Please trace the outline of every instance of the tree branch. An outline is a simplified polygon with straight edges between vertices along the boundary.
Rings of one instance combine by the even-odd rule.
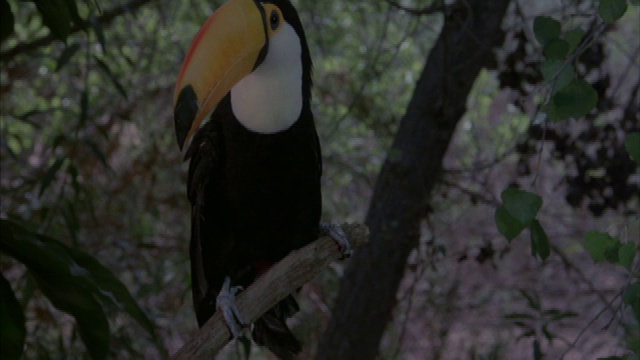
[[[142,6],[152,1],[150,0],[133,0],[127,3],[106,11],[99,17],[91,17],[87,20],[79,24],[77,23],[70,29],[70,35],[90,27],[90,22],[94,21],[101,24],[108,24],[116,18],[126,13],[132,13]],[[8,62],[18,55],[29,52],[41,47],[46,46],[59,39],[52,34],[48,34],[32,41],[20,43],[10,49],[0,52],[0,62]]]
[[[255,321],[278,302],[314,278],[329,264],[342,257],[341,252],[332,237],[325,236],[302,248],[291,253],[281,261],[275,265],[264,275],[260,277],[237,297],[237,305],[245,320],[251,323]],[[212,358],[231,338],[231,334],[219,311],[217,311],[190,341],[186,344],[173,356],[174,360]],[[354,250],[368,243],[369,232],[366,226],[358,224],[344,224],[343,228]]]

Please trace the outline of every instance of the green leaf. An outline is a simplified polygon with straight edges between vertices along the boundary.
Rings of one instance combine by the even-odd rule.
[[[546,324],[542,326],[542,332],[546,339],[550,342],[557,336],[551,332],[548,328],[548,325],[550,324]]]
[[[247,337],[243,336],[238,339],[237,345],[242,347],[243,352],[245,360],[249,360],[250,358],[252,343],[250,339]]]
[[[542,312],[545,316],[549,317],[549,321],[558,321],[566,318],[570,318],[577,317],[578,315],[579,314],[573,311],[564,311],[557,309],[549,309]]]
[[[0,345],[0,358],[5,359],[20,359],[22,355],[23,351],[26,334],[26,326],[24,314],[22,307],[15,294],[11,286],[4,276],[0,272]]]
[[[510,313],[505,315],[504,314],[504,318],[508,320],[534,320],[537,318],[536,317],[530,314],[524,313]]]
[[[533,356],[534,360],[543,360],[544,358],[544,353],[542,352],[539,340],[535,339],[533,343]]]
[[[550,248],[548,238],[543,228],[538,220],[534,219],[531,224],[530,228],[531,244],[533,255],[538,255],[543,262],[550,254]]]
[[[503,205],[509,214],[517,220],[522,225],[529,226],[537,214],[543,203],[542,199],[539,195],[515,188],[507,188],[502,192],[501,197]]]
[[[38,10],[41,15],[43,22],[50,30],[52,34],[62,41],[66,41],[71,29],[71,16],[65,0],[34,0],[35,3]]]
[[[65,47],[65,48],[58,59],[55,71],[57,72],[64,67],[80,48],[80,44],[78,43],[74,43],[70,45]]]
[[[610,24],[614,22],[623,16],[627,9],[627,4],[626,0],[601,0],[598,7],[598,11],[604,22]]]
[[[625,147],[631,158],[640,166],[640,132],[633,132],[626,135],[625,142]]]
[[[573,29],[568,31],[564,34],[564,38],[567,42],[569,44],[569,48],[568,52],[571,53],[575,51],[582,41],[584,37],[585,33],[581,28],[575,28]]]
[[[84,141],[86,145],[87,145],[94,155],[101,163],[104,167],[110,170],[111,170],[111,168],[108,163],[107,159],[105,155],[94,141],[88,139]]]
[[[520,293],[527,301],[528,306],[532,309],[535,310],[540,310],[541,308],[540,302],[537,296],[535,295],[530,294],[525,290],[523,289],[519,289]]]
[[[55,276],[42,272],[32,273],[37,282],[39,287],[43,293],[51,302],[54,306],[60,310],[73,315],[76,320],[78,331],[92,359],[106,359],[109,352],[110,335],[108,322],[100,303],[96,300],[91,292],[73,282],[63,281]]]
[[[124,310],[144,328],[148,334],[155,338],[154,325],[138,305],[125,286],[113,273],[94,258],[74,248],[67,249],[77,265],[86,271],[87,279],[95,294],[100,298],[102,302],[110,304],[114,306],[119,310]]]
[[[526,228],[526,225],[520,223],[517,219],[510,215],[510,214],[504,206],[499,206],[495,212],[495,221],[499,232],[509,241],[513,240],[517,236]]]
[[[102,26],[98,20],[98,19],[94,17],[90,17],[89,19],[89,23],[91,26],[101,46],[102,50],[106,52],[106,40]]]
[[[99,66],[111,81],[112,83],[121,95],[126,99],[127,97],[127,93],[124,87],[122,86],[117,77],[110,69],[106,63],[98,57],[94,56],[94,58]]]
[[[629,336],[626,338],[626,342],[627,346],[634,354],[639,355],[640,355],[640,336],[635,335],[637,336]]]
[[[590,231],[585,234],[584,239],[584,245],[594,262],[599,262],[607,260],[607,254],[614,250],[617,252],[617,250],[620,245],[619,240],[610,236],[609,234],[601,232],[595,231]]]
[[[4,41],[7,38],[14,32],[14,26],[15,20],[10,6],[6,0],[0,0],[0,42]]]
[[[65,0],[69,12],[72,20],[77,24],[79,25],[83,22],[79,14],[76,2],[78,0]]]
[[[560,39],[554,39],[549,41],[547,45],[544,47],[543,52],[546,57],[550,59],[564,59],[569,52],[570,45],[566,40]]]
[[[640,6],[640,0],[629,0],[629,3],[632,5],[636,6]]]
[[[630,306],[635,316],[637,321],[640,322],[640,282],[636,282],[627,286],[625,290],[623,295],[623,299],[624,303]]]
[[[536,38],[543,48],[549,43],[553,40],[559,38],[561,27],[560,22],[550,17],[543,16],[539,16],[534,19],[533,29]]]
[[[47,171],[43,177],[41,181],[41,186],[39,194],[39,197],[42,197],[43,194],[48,187],[55,178],[57,173],[63,164],[65,160],[64,158],[58,158]]]
[[[598,98],[598,94],[589,83],[581,79],[574,79],[570,84],[561,89],[552,97],[548,107],[547,112],[551,119],[555,121],[562,120],[569,118],[581,118],[594,109],[597,104]]]
[[[575,73],[573,65],[564,62],[564,61],[556,59],[551,59],[543,62],[540,66],[541,72],[546,82],[554,86],[553,93],[557,93],[557,91],[563,88],[573,81],[575,77]]]
[[[618,250],[618,258],[621,265],[630,271],[636,254],[637,249],[634,243],[629,242],[620,246]]]
[[[62,289],[66,292],[75,294],[74,297],[80,297],[80,303],[73,303],[74,299],[67,299],[64,294],[59,294],[56,289],[50,289],[50,293],[60,301],[62,306],[69,306],[81,312],[94,307],[95,298],[103,303],[128,313],[156,340],[152,323],[139,307],[125,286],[106,268],[99,263],[96,259],[77,249],[71,248],[52,238],[32,232],[10,220],[0,219],[0,250],[15,258],[27,266],[30,272],[39,277],[39,284],[43,282],[56,288]],[[83,298],[88,292],[94,300],[88,300]],[[93,339],[94,335],[88,334],[89,338]],[[93,320],[100,322],[102,320],[98,318]]]
[[[80,102],[80,115],[78,125],[79,128],[83,126],[86,121],[88,112],[88,102],[89,104],[88,93],[85,87],[82,92]]]

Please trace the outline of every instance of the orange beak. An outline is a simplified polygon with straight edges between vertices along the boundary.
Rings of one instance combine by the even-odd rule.
[[[188,51],[177,79],[174,94],[174,122],[178,144],[181,150],[189,142],[200,127],[203,121],[215,108],[232,87],[255,68],[267,43],[268,36],[262,8],[255,0],[230,0],[214,12],[199,30]]]

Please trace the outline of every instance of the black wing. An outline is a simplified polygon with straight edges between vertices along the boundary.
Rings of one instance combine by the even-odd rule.
[[[221,200],[217,196],[220,192],[219,182],[222,176],[223,149],[219,127],[214,121],[210,121],[197,132],[184,158],[191,159],[188,173],[187,192],[192,208],[190,252],[193,301],[198,321],[201,327],[215,311],[215,294],[211,294],[211,289],[217,289],[221,286],[223,274],[216,274],[215,268],[212,264],[211,252],[216,250],[211,247],[226,247],[224,237],[215,238],[214,225],[214,219],[217,206],[216,202]],[[220,284],[212,284],[212,282],[220,282]]]

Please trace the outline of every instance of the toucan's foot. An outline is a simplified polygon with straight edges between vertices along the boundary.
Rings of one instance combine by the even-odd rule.
[[[216,299],[216,305],[220,310],[229,329],[234,339],[236,339],[242,336],[241,329],[245,327],[246,323],[243,319],[237,306],[235,300],[235,295],[243,288],[239,286],[234,287],[230,287],[230,278],[227,276],[222,287]]]
[[[345,233],[341,226],[339,224],[329,223],[320,224],[319,230],[321,236],[329,236],[337,242],[340,247],[343,257],[343,259],[351,256],[352,252],[351,246]]]

